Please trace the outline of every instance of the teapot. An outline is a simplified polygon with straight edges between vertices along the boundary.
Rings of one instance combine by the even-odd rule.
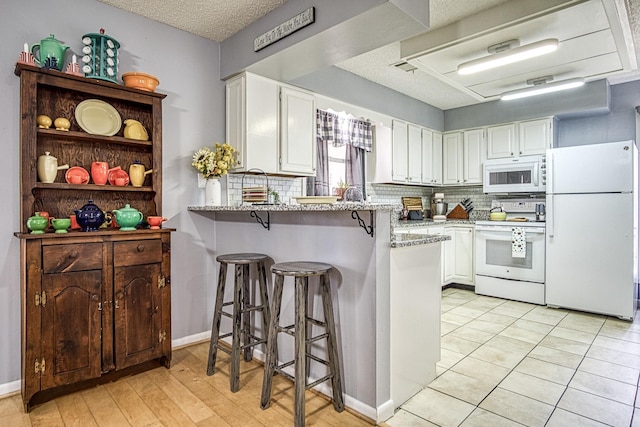
[[[61,72],[62,70],[66,52],[69,47],[56,40],[53,34],[50,34],[50,36],[33,45],[31,51],[37,64],[44,68],[54,68]]]
[[[118,209],[111,211],[116,215],[116,220],[119,226],[121,231],[132,231],[136,229],[135,227],[141,222],[143,218],[143,214],[135,208],[131,208],[129,204],[126,204],[124,208]]]
[[[129,170],[129,175],[131,183],[133,187],[140,187],[143,185],[144,181],[146,175],[152,173],[154,169],[145,170],[145,166],[141,164],[137,159],[134,163],[130,165]]]
[[[44,183],[54,183],[58,170],[69,169],[69,164],[58,166],[57,158],[50,155],[50,152],[46,151],[45,154],[38,157],[37,171],[39,180]]]
[[[83,207],[75,211],[76,217],[76,221],[83,231],[97,231],[102,224],[105,220],[105,215],[101,209],[92,202],[91,198]]]

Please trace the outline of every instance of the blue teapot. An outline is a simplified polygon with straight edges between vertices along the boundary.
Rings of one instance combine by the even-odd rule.
[[[69,47],[55,39],[54,35],[50,33],[50,36],[33,45],[31,51],[37,64],[43,68],[57,69],[58,71],[62,71],[66,52]]]
[[[101,209],[94,204],[92,200],[89,200],[81,209],[75,210],[77,223],[81,227],[82,231],[97,231],[102,224],[105,220],[105,215]]]

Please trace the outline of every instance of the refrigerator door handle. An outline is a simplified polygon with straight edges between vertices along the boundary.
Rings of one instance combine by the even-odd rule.
[[[553,174],[554,170],[553,164],[554,162],[553,149],[547,150],[546,161],[547,183],[546,189],[548,194],[554,194],[554,178]]]
[[[546,201],[546,230],[548,238],[554,238],[554,200],[555,194],[548,194]]]

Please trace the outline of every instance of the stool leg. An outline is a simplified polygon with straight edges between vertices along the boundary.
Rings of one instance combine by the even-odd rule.
[[[242,315],[242,342],[244,346],[244,359],[247,363],[252,360],[253,350],[251,334],[251,316],[253,316],[253,312],[244,312]],[[250,304],[250,265],[245,263],[242,267],[242,309],[243,311],[249,308]]]
[[[330,368],[333,376],[331,380],[332,384],[333,403],[336,411],[341,412],[344,408],[344,404],[342,392],[342,385],[337,348],[337,343],[335,323],[333,312],[330,285],[330,281],[327,274],[320,275],[320,286],[324,311],[325,322],[327,327],[328,336],[327,343],[327,350]]]
[[[240,353],[241,317],[242,319],[241,306],[243,291],[243,286],[241,281],[242,271],[242,265],[236,265],[235,270],[234,292],[233,305],[233,315],[231,360],[230,375],[230,387],[232,392],[238,391],[239,387],[239,375]]]
[[[261,409],[267,409],[270,405],[271,394],[272,388],[272,380],[275,366],[278,362],[277,347],[277,343],[283,288],[284,276],[280,275],[275,275],[274,287],[271,304],[270,316],[270,320],[267,331],[267,340],[265,366],[261,397]]]
[[[295,277],[295,371],[294,394],[294,425],[297,427],[304,427],[305,423],[305,401],[306,379],[306,324],[308,277]]]
[[[259,262],[257,265],[258,273],[258,277],[260,290],[261,304],[263,307],[261,311],[263,323],[262,324],[262,336],[264,337],[268,335],[268,329],[270,321],[270,314],[269,301],[266,282],[267,281],[266,272],[266,267],[264,262]],[[277,355],[277,349],[276,352]]]
[[[215,367],[220,326],[224,296],[227,268],[227,263],[221,262],[219,272],[219,278],[217,287],[217,291],[214,309],[210,346],[207,369],[207,375],[213,375],[215,371]]]

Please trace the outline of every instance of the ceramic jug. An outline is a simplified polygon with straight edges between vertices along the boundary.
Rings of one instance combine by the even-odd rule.
[[[120,231],[131,231],[136,229],[135,227],[141,222],[143,218],[143,214],[135,208],[131,208],[129,204],[126,204],[124,208],[113,210],[113,214],[115,214],[116,220],[120,227]]]
[[[145,171],[145,166],[136,161],[135,163],[130,165],[129,171],[129,175],[131,184],[135,187],[140,187],[143,185],[144,181],[146,175],[151,173],[154,171],[151,169]]]
[[[121,170],[120,165],[110,169],[107,162],[92,162],[91,169],[91,177],[95,185],[104,185],[107,183],[109,174],[116,170]]]
[[[131,119],[124,120],[125,127],[123,133],[125,138],[146,141],[149,139],[148,133],[144,127],[138,120]]]
[[[37,166],[37,171],[39,180],[44,183],[54,183],[58,170],[69,169],[69,164],[58,166],[57,158],[50,155],[50,152],[45,152],[44,155],[39,156]]]
[[[61,72],[62,70],[66,52],[69,47],[56,40],[53,34],[50,34],[50,36],[33,45],[31,51],[34,56],[36,63],[40,66],[46,68],[54,68]]]

